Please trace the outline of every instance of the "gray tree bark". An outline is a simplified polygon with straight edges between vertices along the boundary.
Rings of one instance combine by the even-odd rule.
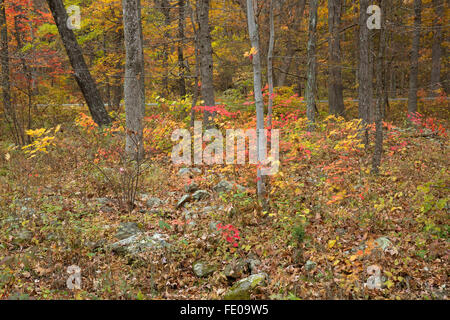
[[[386,37],[385,24],[385,12],[386,8],[385,6],[386,0],[380,0],[380,7],[382,11],[381,20],[381,28],[379,31],[379,45],[377,57],[377,70],[376,74],[377,92],[377,97],[375,111],[375,124],[376,128],[375,137],[375,147],[372,162],[372,167],[371,172],[374,174],[378,174],[382,156],[383,148],[383,129],[382,125],[384,104],[385,104],[385,93],[384,95],[385,87],[385,66],[384,68],[385,60]]]
[[[418,80],[418,66],[419,56],[420,38],[421,18],[422,0],[414,0],[414,32],[412,44],[411,59],[411,63],[409,84],[408,107],[408,114],[411,115],[417,112],[417,102]]]
[[[214,86],[213,79],[213,61],[210,29],[209,20],[209,16],[210,0],[197,0],[197,9],[198,33],[198,39],[200,58],[201,91],[204,102],[206,106],[215,106]],[[210,126],[215,116],[215,112],[210,112],[205,110],[203,122],[204,122],[206,127]]]
[[[68,16],[64,6],[61,0],[47,0],[50,9],[72,66],[75,78],[82,92],[94,121],[100,126],[106,125],[110,124],[111,120],[104,106],[104,104],[96,84],[89,71],[80,47],[72,30],[67,27],[67,22]]]
[[[195,71],[194,80],[193,97],[191,106],[190,123],[190,127],[194,129],[195,119],[195,112],[194,108],[197,104],[198,98],[200,94],[199,80],[200,76],[200,58],[198,38],[199,34],[196,27],[195,22],[194,11],[189,1],[187,3],[189,8],[190,16],[194,33],[194,38],[195,60]]]
[[[179,77],[178,79],[179,93],[181,97],[185,97],[186,93],[185,70],[184,53],[183,53],[185,33],[184,31],[185,25],[185,10],[186,4],[184,0],[179,0],[178,3],[179,12],[178,21],[178,38],[179,38],[177,50],[178,58]]]
[[[281,87],[285,85],[286,79],[292,64],[293,59],[295,54],[298,50],[295,40],[289,37],[287,47],[286,55],[282,63],[277,79],[277,87]],[[297,0],[295,6],[295,15],[294,15],[296,22],[292,25],[292,29],[298,31],[300,28],[302,22],[304,10],[305,8],[306,0]]]
[[[257,146],[258,162],[260,163],[262,159],[263,146],[265,146],[264,131],[264,103],[262,93],[261,57],[259,39],[258,26],[256,22],[254,9],[253,0],[247,0],[247,15],[249,35],[252,47],[256,52],[253,56],[252,61],[253,65],[254,91],[256,112],[257,124]],[[266,207],[265,192],[265,186],[260,167],[258,164],[257,175],[257,191],[258,197],[263,207]]]
[[[309,25],[308,54],[308,61],[307,82],[305,95],[307,104],[307,118],[309,123],[308,128],[309,130],[313,130],[315,121],[316,107],[316,90],[317,86],[316,82],[317,66],[316,55],[317,33],[317,20],[318,0],[310,0],[309,17]]]
[[[359,27],[359,49],[358,82],[359,117],[365,125],[369,123],[370,111],[370,97],[372,94],[369,90],[369,83],[372,79],[369,79],[369,30],[366,23],[368,18],[367,11],[369,0],[360,0]]]
[[[0,27],[1,47],[0,51],[1,57],[1,84],[2,88],[3,100],[4,114],[7,122],[9,123],[14,140],[17,144],[22,145],[25,143],[23,131],[17,119],[16,110],[12,107],[10,84],[9,53],[8,38],[8,33],[5,9],[5,5],[4,0],[0,0]]]
[[[143,154],[143,125],[142,123],[145,111],[144,63],[143,48],[143,40],[141,22],[141,5],[140,0],[123,0],[123,10],[124,32],[126,55],[124,91],[125,108],[126,116],[126,153],[132,159],[139,159]]]
[[[442,47],[441,48],[442,40],[442,24],[444,20],[444,4],[443,0],[433,0],[433,4],[435,16],[433,23],[434,31],[433,37],[432,54],[432,58],[431,81],[430,85],[431,89],[431,96],[438,96],[438,91],[441,87],[440,78],[441,69],[441,65]]]
[[[269,42],[269,46],[267,60],[267,71],[268,83],[269,95],[268,104],[267,125],[270,130],[272,127],[272,119],[273,97],[274,92],[273,73],[273,54],[275,42],[274,14],[274,0],[270,0],[269,17],[269,25],[270,31]]]
[[[359,117],[362,121],[362,128],[364,136],[363,141],[366,146],[368,143],[368,131],[367,126],[370,122],[372,89],[369,68],[370,68],[369,49],[369,29],[367,26],[368,15],[367,14],[367,9],[369,4],[369,0],[360,0],[359,27],[359,54],[358,77],[358,95],[359,105],[358,107]]]
[[[340,29],[342,3],[341,0],[328,0],[328,20],[330,37],[329,38],[329,74],[328,83],[329,103],[330,113],[339,116],[344,116],[345,110],[343,100],[343,93],[341,69],[341,64]]]
[[[160,9],[164,17],[164,22],[166,29],[164,32],[163,56],[162,66],[164,73],[162,77],[162,83],[163,89],[162,96],[166,98],[169,96],[169,57],[171,49],[168,43],[170,38],[169,30],[168,32],[167,27],[171,25],[170,9],[171,9],[169,0],[160,0],[159,3]]]

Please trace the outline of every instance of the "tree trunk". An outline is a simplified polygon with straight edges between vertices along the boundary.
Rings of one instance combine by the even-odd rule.
[[[294,55],[296,51],[295,47],[291,46],[288,47],[290,47],[286,54],[288,55],[283,59],[283,60],[281,68],[279,69],[279,73],[277,81],[277,87],[281,87],[285,85],[286,79],[292,64],[293,56]]]
[[[254,90],[257,124],[257,152],[258,158],[257,181],[257,191],[258,197],[264,209],[266,207],[265,192],[265,186],[260,166],[263,158],[264,147],[266,146],[265,142],[264,127],[264,103],[262,93],[261,57],[259,41],[258,26],[256,22],[254,9],[253,0],[247,0],[247,15],[249,35],[251,43],[251,45],[255,52],[252,57],[254,81]]]
[[[89,71],[81,50],[73,31],[67,27],[67,23],[68,15],[61,0],[47,0],[50,9],[58,29],[73,69],[75,78],[80,88],[85,99],[93,119],[99,126],[108,125],[111,121],[109,116],[104,106],[101,96],[95,83]]]
[[[191,107],[191,112],[190,127],[194,129],[195,119],[195,112],[194,107],[196,106],[200,92],[199,82],[200,72],[200,56],[199,51],[198,34],[197,29],[194,22],[195,21],[193,9],[188,0],[188,8],[189,6],[191,20],[194,33],[194,39],[195,61],[195,73],[194,80],[193,97]]]
[[[279,74],[277,78],[277,87],[281,87],[285,85],[286,79],[292,64],[293,59],[295,54],[298,50],[295,39],[293,39],[290,36],[288,39],[286,56],[284,57],[281,68],[279,70]],[[288,27],[294,29],[294,34],[299,31],[302,22],[303,14],[305,8],[306,0],[297,0],[295,6],[295,13],[294,17],[295,21],[292,25],[290,23]]]
[[[126,55],[124,90],[127,135],[126,136],[126,152],[131,159],[139,159],[143,153],[143,126],[142,121],[144,116],[145,110],[144,64],[143,47],[143,40],[141,22],[141,5],[140,0],[123,0],[123,10],[124,32]]]
[[[390,95],[393,99],[394,98],[397,96],[397,85],[396,80],[397,82],[396,75],[396,71],[397,71],[395,66],[392,66],[390,70]]]
[[[360,0],[359,27],[359,54],[358,77],[358,107],[359,117],[362,121],[362,127],[364,136],[363,141],[366,146],[368,143],[368,132],[367,125],[370,121],[370,110],[371,104],[370,98],[372,95],[372,86],[369,85],[372,80],[369,76],[370,61],[369,56],[369,29],[367,26],[367,18],[368,20],[367,9],[369,4],[369,0]]]
[[[369,123],[373,123],[374,121],[374,109],[375,111],[374,102],[374,87],[373,89],[374,81],[374,68],[375,64],[374,59],[375,59],[374,54],[375,50],[374,49],[374,44],[371,36],[372,32],[373,31],[369,30],[369,46],[368,44],[369,50],[368,49],[369,55],[369,66],[368,87],[368,92],[367,92],[369,103]]]
[[[211,39],[209,21],[209,16],[210,0],[197,0],[197,5],[198,35],[198,39],[200,58],[201,91],[205,106],[214,107],[215,103],[213,77],[213,61]],[[203,123],[204,121],[206,127],[209,127],[215,115],[215,112],[210,112],[205,109]]]
[[[31,69],[30,65],[27,61],[27,53],[23,51],[25,45],[26,39],[24,30],[23,26],[25,22],[26,17],[24,13],[23,15],[24,9],[21,4],[14,4],[14,10],[21,13],[14,16],[14,36],[17,43],[16,54],[18,54],[22,66],[21,72],[24,76],[25,82],[25,86],[20,86],[23,88],[23,92],[26,93],[28,100],[28,109],[25,116],[23,109],[21,113],[22,115],[21,120],[23,121],[18,121],[18,125],[20,122],[20,131],[24,132],[25,128],[30,129],[32,121],[31,111],[32,107],[33,85],[33,81]],[[27,144],[31,143],[31,139],[28,135],[24,135],[24,143]]]
[[[22,145],[25,143],[24,139],[24,135],[18,122],[16,112],[12,105],[11,99],[10,80],[9,60],[8,39],[8,33],[6,17],[5,11],[5,5],[4,0],[0,0],[0,26],[1,48],[0,52],[1,56],[1,84],[2,88],[3,100],[4,113],[6,120],[10,125],[14,140],[17,144]]]
[[[359,112],[359,117],[363,122],[365,124],[369,123],[370,107],[370,102],[369,98],[371,94],[369,91],[369,83],[372,79],[369,79],[369,30],[366,24],[368,17],[367,13],[367,9],[369,2],[368,0],[360,0],[359,30],[359,65],[358,80],[359,84],[358,88]]]
[[[179,10],[178,29],[178,36],[179,38],[177,51],[178,55],[179,79],[178,78],[179,89],[179,93],[182,98],[186,95],[185,70],[185,66],[183,50],[184,44],[185,32],[184,34],[185,22],[185,0],[179,0],[178,3]]]
[[[382,11],[381,22],[381,28],[379,31],[379,48],[377,58],[377,70],[376,74],[377,92],[377,98],[375,110],[375,123],[376,127],[375,140],[375,147],[373,157],[371,173],[378,174],[383,150],[383,138],[382,115],[384,107],[385,101],[385,97],[384,93],[385,89],[385,75],[384,60],[386,43],[385,18],[385,0],[380,0],[380,7]]]
[[[308,66],[306,91],[305,95],[307,104],[307,117],[309,124],[308,128],[310,131],[314,129],[315,117],[316,112],[317,108],[315,98],[316,100],[316,86],[317,88],[316,79],[317,68],[316,55],[317,34],[316,30],[317,26],[317,20],[318,0],[310,0],[309,17],[309,28],[308,53],[308,60],[307,64]]]
[[[330,37],[329,38],[329,78],[328,83],[329,103],[330,113],[339,116],[344,116],[345,110],[343,100],[343,93],[341,69],[341,59],[340,36],[340,29],[341,11],[342,5],[341,0],[328,0],[328,20]]]
[[[273,75],[273,55],[275,40],[274,16],[274,6],[273,1],[275,0],[270,0],[269,17],[269,26],[270,30],[269,45],[267,61],[267,71],[268,83],[269,95],[268,104],[267,125],[270,131],[272,127],[272,119],[273,97],[274,92]]]
[[[165,27],[164,35],[163,54],[163,71],[164,73],[162,79],[163,92],[162,95],[166,99],[169,95],[169,57],[171,49],[168,43],[170,38],[169,30],[168,29],[171,23],[170,10],[170,2],[167,0],[161,0],[159,4],[161,12],[164,16],[165,22],[164,21]]]
[[[417,102],[418,80],[418,62],[419,58],[420,36],[421,18],[421,14],[422,0],[414,0],[414,11],[415,15],[414,20],[414,34],[412,43],[411,62],[409,85],[408,106],[408,113],[411,117],[411,115],[417,112]]]
[[[444,4],[443,0],[433,0],[433,4],[435,15],[433,24],[434,30],[432,50],[432,59],[431,82],[430,86],[431,88],[431,95],[436,97],[439,93],[438,92],[441,87],[440,80],[441,65],[442,47],[441,48],[442,40],[442,24],[444,20]]]

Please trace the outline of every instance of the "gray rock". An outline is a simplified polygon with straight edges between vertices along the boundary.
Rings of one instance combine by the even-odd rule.
[[[161,206],[164,202],[160,199],[156,197],[149,197],[146,202],[147,206],[151,208],[155,208]]]
[[[376,238],[375,242],[378,247],[385,253],[389,253],[390,255],[394,255],[398,254],[398,250],[397,249],[390,240],[386,237],[381,237],[377,239]]]
[[[31,241],[33,235],[31,231],[24,229],[17,232],[14,239],[14,243],[18,244],[22,244]]]
[[[222,192],[228,192],[232,190],[234,188],[235,184],[232,183],[226,180],[222,180],[214,187],[213,188],[214,191],[219,193]],[[239,192],[245,191],[245,189],[244,187],[237,184],[236,183],[236,187]]]
[[[305,264],[305,270],[307,271],[311,271],[315,269],[317,265],[316,262],[314,262],[310,260],[308,260]]]
[[[196,261],[195,263],[194,261],[193,268],[194,274],[198,277],[206,277],[212,274],[216,269],[215,267],[206,263],[202,261]]]
[[[362,244],[358,246],[351,249],[350,252],[351,253],[355,253],[359,251],[364,251],[367,247],[366,243],[364,241]]]
[[[197,213],[193,213],[189,211],[185,211],[184,214],[185,219],[187,220],[191,220],[196,219],[198,218],[198,214]]]
[[[191,200],[191,196],[188,194],[184,195],[178,202],[176,208],[180,208],[181,207],[185,204]]]
[[[20,224],[21,219],[18,216],[14,215],[10,215],[8,216],[2,220],[0,222],[1,225],[5,225],[12,226]]]
[[[24,198],[20,199],[16,199],[12,201],[15,205],[16,207],[23,206],[26,204],[27,204],[32,201],[32,198]]]
[[[192,196],[193,199],[198,201],[201,200],[209,199],[210,195],[207,191],[203,190],[197,190]]]
[[[91,250],[95,250],[100,248],[104,246],[106,241],[104,240],[106,239],[101,239],[97,241],[89,241],[85,242],[85,246]]]
[[[182,176],[184,175],[201,174],[202,171],[198,168],[182,168],[178,170],[178,175]]]
[[[198,224],[193,220],[190,220],[187,225],[190,227],[194,227]]]
[[[111,199],[109,198],[103,197],[101,198],[96,198],[95,201],[100,204],[104,205],[110,203],[111,201]]]
[[[233,261],[226,266],[224,270],[224,274],[227,278],[232,279],[237,279],[248,273],[250,271],[248,261],[243,259],[240,259]]]
[[[141,193],[140,195],[140,199],[143,201],[147,201],[151,196],[150,194],[146,193]]]
[[[185,186],[185,192],[190,193],[192,193],[198,190],[199,189],[199,185],[197,183],[193,182],[193,183],[186,185]]]
[[[107,213],[111,213],[115,211],[115,209],[114,208],[110,206],[105,205],[101,207],[100,210]]]
[[[255,255],[251,254],[250,254],[248,258],[246,260],[247,263],[251,274],[255,274],[257,270],[257,266],[261,264],[261,262]]]
[[[375,242],[378,247],[383,250],[383,251],[392,246],[392,244],[390,240],[386,237],[379,237],[379,238],[375,240]]]
[[[209,230],[214,233],[217,233],[218,232],[217,225],[220,223],[216,221],[211,221],[209,225]]]
[[[171,245],[163,238],[167,238],[167,236],[157,233],[150,235],[140,233],[129,237],[114,243],[109,246],[109,249],[118,254],[127,255],[131,255],[133,256],[141,252],[153,249],[167,248]]]
[[[31,217],[36,214],[36,210],[32,208],[29,208],[25,206],[22,206],[20,209],[20,215],[27,217]]]
[[[182,176],[183,175],[188,174],[192,173],[191,172],[189,168],[180,168],[178,172],[178,175]]]
[[[121,223],[116,234],[116,238],[120,240],[131,237],[132,236],[142,232],[142,230],[138,225],[137,223],[133,222],[124,222],[126,223]]]
[[[197,225],[197,223],[193,220],[198,218],[198,214],[194,213],[192,213],[189,211],[185,211],[184,214],[185,220],[188,221],[188,225],[189,227],[193,227]]]
[[[241,280],[235,283],[229,291],[224,295],[224,300],[249,300],[252,292],[259,287],[264,286],[268,278],[267,274],[263,273],[258,273],[260,274],[255,274]]]

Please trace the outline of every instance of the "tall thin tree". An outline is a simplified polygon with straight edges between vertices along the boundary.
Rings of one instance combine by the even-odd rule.
[[[385,0],[380,0],[379,4],[382,11],[381,18],[381,27],[379,31],[379,42],[378,53],[376,59],[376,67],[377,71],[376,74],[377,94],[375,112],[375,124],[376,128],[375,137],[375,147],[373,155],[371,172],[378,175],[382,157],[383,147],[383,129],[382,124],[383,116],[383,112],[385,101],[384,91],[386,87],[384,83],[385,79],[385,66],[384,68],[385,60],[386,39],[385,20],[386,20],[385,13]]]
[[[268,106],[267,121],[267,125],[270,131],[272,124],[272,119],[273,97],[274,93],[273,72],[273,56],[275,41],[274,13],[274,0],[270,0],[269,9],[269,27],[270,31],[269,42],[269,46],[267,58],[267,67],[268,87],[269,91]]]
[[[171,17],[170,13],[171,9],[170,0],[159,0],[159,3],[158,3],[160,10],[164,17],[164,24],[163,55],[162,60],[163,58],[162,65],[163,72],[162,79],[162,88],[163,86],[162,95],[163,97],[167,98],[169,94],[169,76],[170,72],[169,65],[169,58],[171,53],[170,38],[170,33]]]
[[[136,159],[141,157],[143,152],[143,119],[145,111],[144,65],[143,46],[143,41],[141,21],[141,4],[140,0],[123,0],[123,10],[124,32],[126,55],[124,91],[125,108],[126,116],[126,152],[131,159]]]
[[[329,60],[328,93],[330,113],[339,116],[344,116],[345,110],[343,100],[343,92],[341,68],[341,57],[340,34],[341,15],[342,5],[342,0],[328,0],[328,24],[330,36],[329,37]]]
[[[369,48],[369,29],[367,26],[368,15],[367,10],[369,4],[369,0],[360,0],[359,25],[359,52],[358,75],[358,107],[359,117],[362,121],[362,126],[364,134],[364,144],[368,145],[368,132],[367,125],[370,121],[370,105],[372,93],[372,88],[369,84],[372,80],[370,77],[369,67],[370,69]]]
[[[1,81],[3,100],[4,113],[6,120],[9,124],[14,139],[17,144],[22,145],[25,143],[23,132],[17,118],[16,111],[13,107],[11,99],[10,69],[9,66],[9,54],[8,33],[5,4],[4,0],[0,0],[0,25],[1,47],[0,51],[1,57]]]
[[[179,71],[178,79],[179,93],[182,98],[186,95],[186,91],[185,70],[186,68],[184,59],[184,55],[183,51],[185,42],[185,13],[186,5],[185,0],[178,0],[178,7],[179,11],[178,22],[178,45],[177,49],[178,61],[178,67]]]
[[[264,125],[264,103],[262,93],[261,57],[259,40],[258,25],[257,25],[253,3],[253,0],[247,0],[247,12],[248,28],[252,49],[253,77],[253,82],[256,111],[257,125],[257,156],[258,160],[257,177],[257,192],[260,202],[264,208],[266,208],[265,189],[264,178],[261,172],[261,164],[265,150],[266,142],[265,144]]]
[[[442,45],[442,28],[444,20],[444,4],[443,0],[433,0],[432,5],[433,3],[434,13],[435,15],[433,23],[434,33],[433,33],[432,56],[431,81],[430,85],[431,89],[431,95],[436,96],[438,93],[438,91],[441,87],[440,79],[441,67]]]
[[[85,99],[93,119],[100,126],[110,124],[111,120],[105,108],[103,101],[99,92],[97,86],[90,73],[84,58],[80,47],[77,41],[73,30],[67,26],[68,15],[63,4],[62,0],[47,0],[50,9],[69,58],[71,64],[74,71],[74,76],[80,88]]]
[[[418,65],[419,59],[420,37],[421,20],[422,0],[414,0],[414,24],[412,45],[411,58],[410,65],[411,63],[410,72],[409,84],[408,107],[408,113],[410,116],[417,112],[417,103],[418,81]]]
[[[210,0],[197,0],[197,10],[198,32],[198,41],[200,57],[201,92],[205,105],[211,107],[215,106],[215,99],[213,77],[213,54],[210,29],[209,18]],[[210,126],[215,115],[215,112],[211,112],[205,109],[203,123],[204,121],[206,127]]]
[[[317,33],[317,22],[318,0],[310,0],[309,17],[309,35],[307,53],[308,57],[307,64],[308,69],[307,74],[307,82],[305,95],[307,104],[307,118],[309,123],[308,128],[309,130],[313,130],[315,121],[316,109],[317,111],[316,102],[316,82],[317,66],[316,55]]]

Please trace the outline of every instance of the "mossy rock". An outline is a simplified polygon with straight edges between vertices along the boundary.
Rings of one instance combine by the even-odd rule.
[[[252,292],[257,288],[262,286],[266,283],[268,276],[264,273],[258,273],[260,274],[255,274],[241,280],[235,283],[229,291],[224,295],[224,300],[249,300]]]
[[[216,269],[213,265],[209,265],[206,263],[202,261],[195,261],[193,265],[193,270],[196,276],[200,278],[202,277],[206,277],[212,274]]]

